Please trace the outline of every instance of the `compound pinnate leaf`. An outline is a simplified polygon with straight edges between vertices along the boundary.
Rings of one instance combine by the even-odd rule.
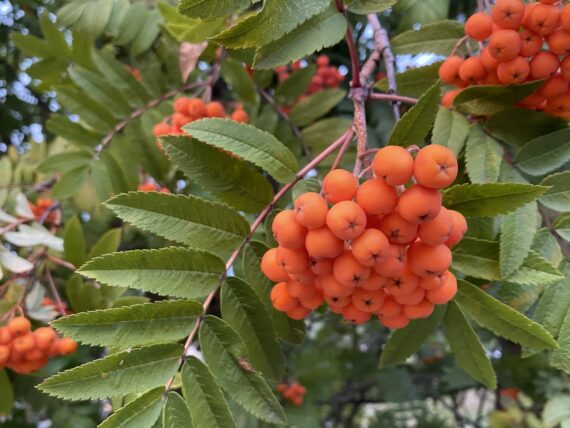
[[[251,125],[240,123],[227,119],[202,119],[202,120],[191,122],[183,128],[195,138],[207,144],[233,153],[265,170],[280,182],[287,182],[293,180],[298,167],[296,159],[292,152],[271,134],[256,128]]]
[[[192,422],[190,411],[186,402],[177,392],[170,391],[168,394],[165,406],[164,407],[162,417],[162,426],[166,428],[192,428],[195,426]]]
[[[540,136],[530,141],[523,146],[516,155],[515,160],[516,166],[525,172],[534,176],[538,176],[546,174],[564,165],[570,158],[570,129],[567,128],[544,135]]]
[[[538,229],[539,221],[539,215],[536,202],[532,202],[510,213],[505,217],[501,226],[500,255],[500,263],[501,273],[503,277],[507,277],[519,269],[527,257],[532,246],[535,235]]]
[[[57,319],[52,324],[56,329],[66,336],[70,336],[76,340],[86,344],[124,349],[129,347],[150,345],[151,344],[175,342],[184,338],[192,329],[198,317],[202,312],[202,305],[194,301],[175,300],[177,301],[162,301],[80,313]]]
[[[554,350],[551,361],[552,365],[557,368],[564,371],[565,373],[570,374],[570,313],[566,313],[560,329],[558,337],[559,349]]]
[[[182,390],[192,418],[193,426],[197,428],[226,428],[237,427],[235,422],[219,385],[207,366],[194,357],[190,357],[186,362],[182,371]]]
[[[108,418],[99,425],[98,428],[127,428],[131,427],[144,428],[152,428],[160,415],[164,401],[164,387],[158,387],[143,394],[116,411]]]
[[[447,20],[436,23],[423,26],[420,30],[411,30],[400,34],[392,39],[392,47],[395,54],[414,54],[430,52],[442,55],[449,55],[455,45],[460,38],[464,36],[464,32],[463,25],[456,21]]]
[[[223,262],[218,258],[210,253],[202,251],[177,247],[170,247],[156,250],[135,250],[108,254],[94,259],[83,265],[79,271],[83,275],[109,285],[120,287],[130,287],[163,295],[190,299],[204,296],[217,287],[220,275],[225,269]]]
[[[463,149],[470,131],[470,126],[468,121],[464,115],[447,108],[440,107],[435,120],[432,136],[432,143],[448,147],[458,157]]]
[[[459,285],[458,292],[455,298],[460,307],[465,311],[480,325],[498,335],[521,345],[537,349],[550,349],[557,348],[558,345],[550,333],[539,324],[532,321],[514,309],[500,302],[476,286],[466,281],[458,280]]]
[[[552,186],[540,199],[540,203],[553,210],[563,212],[570,211],[570,171],[560,172],[562,173],[553,174],[545,178],[540,184],[546,186]]]
[[[115,212],[119,217],[137,227],[164,237],[167,239],[218,254],[225,254],[230,252],[242,242],[249,230],[248,222],[235,211],[225,205],[209,201],[195,196],[173,195],[155,192],[132,192],[119,195],[106,202],[106,206]]]
[[[475,379],[484,384],[487,388],[494,389],[497,387],[496,376],[492,365],[478,337],[466,318],[461,309],[456,302],[452,301],[448,305],[444,319],[445,335],[460,367],[461,367]]]
[[[247,351],[239,335],[222,319],[211,316],[206,316],[200,329],[199,340],[206,362],[223,389],[235,399],[246,411],[263,420],[273,423],[286,423],[286,417],[279,402],[262,376],[252,367],[248,360]]]
[[[176,373],[178,366],[178,361],[183,351],[183,346],[176,344],[163,344],[140,348],[114,354],[59,373],[47,379],[38,386],[39,390],[53,396],[72,401],[96,399],[101,399],[134,393],[139,393],[164,384]]]
[[[398,90],[398,94],[413,97],[419,97],[431,87],[439,80],[438,70],[442,62],[438,62],[431,65],[415,68],[411,68],[401,73],[396,74],[396,85]],[[375,87],[381,91],[385,92],[389,91],[388,79],[385,78],[375,83]],[[452,112],[452,110],[442,108],[441,110]]]
[[[343,100],[346,94],[344,90],[338,89],[325,89],[309,96],[300,101],[290,112],[290,119],[299,126],[305,126],[311,123],[330,112],[339,102]]]
[[[466,143],[465,159],[467,172],[472,183],[492,183],[498,180],[504,152],[502,146],[491,137],[484,133],[479,126],[473,126],[470,130]]]

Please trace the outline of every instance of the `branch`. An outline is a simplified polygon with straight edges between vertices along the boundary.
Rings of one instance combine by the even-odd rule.
[[[48,267],[46,266],[44,271],[52,296],[55,300],[58,312],[63,316],[67,315],[66,314],[65,307],[54,282],[50,271]]]
[[[368,97],[369,100],[380,101],[385,101],[400,102],[410,104],[416,104],[419,100],[416,98],[403,96],[396,94],[372,93],[370,93]]]
[[[260,213],[251,225],[249,232],[240,245],[230,256],[226,262],[225,269],[221,274],[216,288],[209,294],[203,304],[203,313],[196,321],[192,330],[187,338],[184,346],[184,350],[179,360],[179,370],[181,369],[188,351],[203,321],[204,316],[232,266],[239,255],[252,238],[256,230],[263,222],[272,209],[289,190],[308,173],[327,157],[344,144],[348,130],[342,136],[330,145],[297,173],[295,179],[281,188],[275,195],[273,199]],[[171,387],[174,380],[174,376],[172,376],[165,385],[165,394],[167,394]]]
[[[352,75],[351,88],[360,88],[362,85],[360,79],[360,67],[356,48],[350,27],[350,23],[347,16],[346,9],[343,3],[343,0],[335,0],[336,6],[339,12],[341,12],[346,18],[347,24],[347,28],[345,34],[345,40],[347,44],[351,61],[352,69]]]

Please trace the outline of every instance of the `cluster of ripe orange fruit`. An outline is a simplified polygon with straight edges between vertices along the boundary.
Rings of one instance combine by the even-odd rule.
[[[415,158],[403,147],[387,145],[376,153],[372,166],[375,177],[360,184],[355,176],[346,170],[336,169],[328,173],[322,183],[322,195],[314,192],[304,193],[295,200],[293,209],[281,211],[273,220],[272,229],[279,246],[266,251],[261,261],[261,268],[266,277],[277,283],[272,289],[270,297],[274,307],[294,319],[303,319],[326,302],[331,311],[342,315],[346,321],[359,324],[366,322],[375,314],[384,326],[395,329],[405,327],[410,320],[430,316],[436,304],[444,304],[454,297],[457,289],[456,277],[448,270],[452,260],[450,248],[461,240],[467,229],[466,220],[460,213],[443,207],[440,189],[451,185],[458,173],[457,159],[448,148],[438,145],[429,145],[419,151]]]
[[[459,56],[453,55],[446,59],[439,69],[439,76],[445,83],[459,87],[446,93],[442,99],[442,105],[449,107],[462,88],[473,85],[500,85],[519,84],[529,81],[545,80],[544,84],[530,96],[520,101],[517,106],[544,111],[554,116],[570,119],[570,25],[570,4],[564,7],[559,0],[547,0],[526,4],[521,0],[497,0],[490,15],[483,12],[475,13],[465,22],[465,32],[467,36],[479,42],[482,48],[477,56],[471,56],[465,59]]]
[[[183,126],[193,121],[205,118],[224,118],[228,117],[237,122],[245,123],[249,123],[249,117],[241,104],[238,104],[232,113],[228,116],[222,103],[215,101],[205,103],[201,98],[178,97],[173,104],[173,114],[154,126],[152,134],[156,137],[167,135],[181,135],[186,133],[182,129]]]
[[[297,383],[288,384],[284,383],[278,384],[276,388],[278,392],[280,392],[284,398],[292,403],[296,406],[300,406],[303,402],[306,392],[306,388]]]
[[[345,78],[339,71],[337,67],[330,64],[330,58],[326,55],[321,55],[317,57],[316,62],[317,69],[315,74],[311,79],[309,86],[307,90],[307,95],[319,92],[325,89],[338,88]],[[278,79],[280,81],[286,80],[292,72],[299,70],[302,66],[300,61],[295,61],[290,68],[282,66],[276,68]]]
[[[35,203],[29,202],[28,201],[28,205],[36,220],[41,220],[46,212],[54,203],[53,199],[45,198],[38,198]],[[59,208],[50,212],[45,219],[45,223],[56,224],[60,222],[61,218],[61,214]]]
[[[0,328],[0,369],[7,367],[18,373],[25,374],[31,373],[40,369],[46,365],[50,357],[72,354],[77,348],[77,343],[71,339],[67,338],[60,338],[54,329],[50,327],[40,327],[33,331],[31,329],[31,324],[29,320],[22,316],[13,318],[6,326]]]
[[[169,189],[166,187],[162,187],[159,185],[155,183],[147,182],[149,183],[145,183],[139,184],[137,189],[138,191],[147,192],[151,192],[151,191],[163,193],[167,193],[167,194],[171,193]]]

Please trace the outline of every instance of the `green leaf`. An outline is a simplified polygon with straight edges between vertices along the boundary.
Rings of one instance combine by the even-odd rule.
[[[287,182],[293,180],[298,167],[296,159],[289,149],[272,135],[247,124],[240,123],[227,119],[204,119],[190,123],[182,128],[196,139],[210,145],[233,153],[265,170],[280,182]]]
[[[192,422],[190,411],[186,402],[177,392],[172,391],[168,393],[166,404],[163,410],[162,426],[168,428],[192,428],[195,426]],[[193,395],[193,400],[196,400],[196,395]]]
[[[404,328],[393,331],[385,345],[381,356],[380,367],[383,368],[396,365],[404,362],[419,350],[422,344],[430,337],[440,324],[446,311],[446,305],[437,305],[432,313],[428,318],[424,319],[413,320]]]
[[[8,197],[9,193],[9,186],[12,180],[12,164],[9,158],[7,156],[0,159],[0,207],[2,207],[6,201]]]
[[[471,114],[484,116],[497,113],[504,110],[512,108],[513,104],[530,95],[543,84],[543,81],[534,81],[518,85],[492,85],[474,86],[466,88],[460,92],[454,100],[453,105],[462,111]]]
[[[453,353],[454,353],[460,367],[462,368],[475,379],[483,384],[490,389],[496,389],[497,385],[496,376],[491,362],[488,358],[481,342],[460,308],[455,301],[451,301],[448,305],[444,320],[445,331],[445,335]]]
[[[293,201],[298,197],[303,194],[308,192],[312,192],[319,193],[321,190],[321,184],[319,180],[312,178],[301,180],[296,183],[292,190],[292,199]]]
[[[122,234],[122,228],[116,228],[107,231],[94,245],[91,249],[88,258],[89,260],[100,256],[105,254],[114,252],[118,250],[120,245]]]
[[[464,29],[462,24],[456,21],[446,20],[440,22],[423,26],[418,30],[411,30],[400,34],[393,38],[391,42],[394,54],[416,54],[428,52],[448,56],[459,39],[464,36]]]
[[[80,124],[73,122],[66,116],[59,114],[51,114],[46,124],[48,130],[73,144],[79,148],[92,150],[100,141],[101,137],[99,133],[87,129]]]
[[[518,168],[531,175],[538,176],[546,174],[564,165],[570,158],[570,128],[566,128],[549,134],[538,137],[530,141],[522,147],[515,157],[515,163]]]
[[[348,10],[353,13],[366,15],[366,14],[382,12],[397,3],[397,0],[356,0],[349,4]]]
[[[502,276],[507,277],[519,269],[528,255],[533,243],[535,235],[538,229],[539,221],[539,215],[536,203],[532,202],[505,216],[501,228],[500,253],[500,267]]]
[[[562,423],[561,428],[567,428],[564,424],[570,417],[570,395],[560,394],[547,401],[542,414],[544,425],[545,428],[551,428],[558,427]]]
[[[188,178],[201,186],[207,191],[211,192],[215,198],[239,210],[251,213],[260,211],[273,199],[273,191],[269,182],[252,166],[246,162],[232,157],[220,150],[199,141],[190,139],[186,137],[165,137],[160,140],[164,143],[166,153],[172,161]]]
[[[325,89],[307,97],[298,103],[291,111],[289,115],[291,121],[300,126],[306,126],[330,112],[336,105],[344,99],[346,92],[340,89]]]
[[[433,125],[438,111],[440,86],[439,81],[420,97],[417,104],[412,107],[396,124],[390,136],[388,144],[391,145],[407,146],[414,145],[423,145],[425,139]]]
[[[540,185],[547,186],[552,186],[539,200],[541,204],[553,210],[562,212],[566,211],[570,211],[570,171],[568,171],[550,175],[541,181]]]
[[[102,284],[98,287],[91,283],[84,281],[80,275],[73,274],[66,283],[66,294],[71,305],[75,312],[81,312],[98,309],[105,309],[111,307],[126,291],[124,288],[112,287]]]
[[[275,100],[282,105],[288,106],[297,101],[299,97],[305,93],[317,68],[314,64],[311,64],[306,67],[293,72],[288,78],[279,83],[275,91]]]
[[[183,346],[176,344],[164,344],[143,348],[133,349],[128,351],[112,354],[108,356],[59,373],[47,379],[39,385],[38,389],[50,395],[72,401],[96,399],[101,399],[134,393],[139,393],[164,384],[176,373],[178,366],[178,361],[183,351]]]
[[[51,55],[51,50],[46,40],[37,37],[32,35],[25,35],[21,33],[13,32],[10,37],[11,40],[14,44],[24,55],[28,56],[44,58]]]
[[[152,428],[159,417],[164,403],[164,387],[158,387],[147,392],[129,402],[123,407],[119,409],[100,424],[97,428],[127,428],[131,427],[144,428]]]
[[[400,28],[409,28],[415,25],[420,24],[425,27],[426,25],[434,22],[444,24],[448,21],[438,22],[447,18],[449,14],[449,8],[450,0],[399,0],[392,10],[400,16]],[[450,52],[444,52],[445,56]],[[441,31],[445,32],[445,27]],[[426,31],[426,37],[429,35]]]
[[[248,7],[251,3],[251,0],[181,0],[178,6],[178,12],[184,15],[205,20],[209,20],[219,18],[224,18],[231,15],[235,12]]]
[[[352,125],[352,118],[334,116],[320,120],[306,127],[302,131],[302,136],[304,141],[311,149],[315,153],[319,153],[324,150],[330,145],[331,141],[334,141],[341,137]],[[324,168],[330,167],[336,158],[336,152],[326,158],[319,165]],[[349,158],[350,153],[345,157]]]
[[[528,184],[514,183],[486,183],[484,184],[465,184],[452,186],[443,192],[444,206],[450,209],[457,210],[467,217],[492,217],[502,214],[507,214],[528,203],[536,199],[549,189],[544,186],[537,186]]]
[[[40,28],[45,40],[49,46],[54,56],[65,60],[71,56],[71,52],[66,40],[64,32],[60,30],[56,24],[51,21],[50,15],[47,11],[41,14],[39,20]]]
[[[277,339],[273,325],[268,313],[261,300],[251,286],[241,279],[235,278],[228,278],[226,282],[222,287],[221,298],[221,308],[223,318],[243,339],[248,351],[248,355],[253,366],[265,376],[275,380],[281,380],[285,367],[285,360]]]
[[[221,73],[224,79],[231,87],[233,91],[241,101],[252,105],[256,103],[257,97],[256,91],[252,80],[241,63],[230,58],[226,58],[221,65]]]
[[[3,392],[0,396],[0,416],[6,416],[10,414],[13,407],[14,401],[14,394],[12,385],[8,376],[6,370],[2,369],[0,372],[0,390]]]
[[[106,206],[115,212],[122,219],[143,230],[151,232],[170,240],[208,251],[220,255],[224,255],[234,250],[243,240],[249,232],[249,226],[246,220],[236,212],[224,205],[193,196],[174,195],[155,192],[132,192],[119,195],[106,202]]]
[[[194,326],[198,316],[202,314],[202,306],[199,302],[179,300],[171,301],[166,300],[153,303],[140,304],[110,309],[85,312],[60,318],[51,323],[63,335],[71,337],[77,341],[94,346],[113,347],[121,349],[138,346],[145,346],[158,343],[166,343],[179,341],[188,335]]]
[[[226,428],[237,427],[220,387],[207,366],[195,357],[189,357],[182,370],[182,390],[192,417],[193,426],[197,428]]]
[[[500,171],[504,152],[502,146],[492,138],[485,134],[479,126],[476,125],[471,127],[467,140],[465,158],[467,172],[472,183],[491,183],[497,181]]]
[[[556,218],[553,224],[553,227],[559,235],[567,241],[570,241],[570,213],[564,213]]]
[[[251,368],[247,359],[247,352],[241,338],[227,323],[220,319],[210,315],[205,317],[199,335],[200,343],[206,362],[225,391],[229,394],[247,411],[257,417],[268,422],[282,424],[286,423],[286,417],[277,399],[266,382],[260,374]]]
[[[116,124],[116,120],[112,113],[103,105],[92,99],[88,94],[76,87],[70,85],[68,86],[57,86],[57,92],[58,102],[67,109],[75,114],[79,115],[80,123],[87,125],[91,129],[104,133],[111,131]]]
[[[554,350],[551,361],[552,366],[559,369],[564,371],[565,373],[570,374],[570,312],[567,312],[561,325],[558,337],[559,349]]]
[[[109,0],[95,0],[87,3],[77,25],[81,29],[90,35],[95,37],[101,35],[104,31],[110,19],[112,10],[113,2]],[[132,22],[131,20],[126,22]]]
[[[299,31],[297,27],[305,22],[310,18],[324,11],[330,3],[326,0],[315,0],[308,2],[304,0],[266,0],[260,12],[239,21],[234,25],[212,39],[227,48],[258,48],[282,37],[296,29],[295,33]]]
[[[87,254],[86,243],[81,223],[78,217],[74,216],[66,224],[64,232],[64,255],[65,259],[77,267],[82,265],[87,260]]]
[[[465,116],[450,109],[441,107],[438,112],[435,121],[432,136],[432,144],[437,144],[447,147],[454,152],[457,158],[461,154],[470,131],[470,126],[468,121]]]
[[[206,295],[218,286],[219,278],[225,268],[223,262],[215,256],[209,253],[197,250],[178,247],[171,247],[153,250],[136,250],[107,254],[87,262],[78,272],[90,278],[109,285],[121,287],[130,287],[163,295],[192,299]]]
[[[431,87],[438,82],[439,78],[438,71],[442,63],[441,61],[427,66],[411,68],[401,73],[396,74],[396,85],[398,92],[398,94],[413,97],[419,97],[427,91]],[[375,88],[384,92],[389,92],[388,78],[385,78],[375,83]],[[440,108],[443,110],[450,112],[452,111],[450,109]]]
[[[453,267],[464,274],[492,281],[504,279],[511,282],[519,284],[545,284],[559,280],[562,275],[550,262],[543,258],[533,251],[530,251],[519,269],[509,276],[502,278],[500,268],[500,244],[496,241],[489,241],[475,238],[465,237],[454,249]]]
[[[200,43],[206,41],[206,39],[216,34],[223,29],[225,21],[222,19],[203,21],[199,19],[194,19],[188,18],[180,14],[175,7],[170,6],[167,2],[158,2],[158,8],[165,21],[164,27],[169,34],[179,42],[185,41],[191,43]],[[211,0],[207,0],[209,4],[213,2]]]
[[[532,321],[517,311],[498,301],[476,286],[460,279],[458,292],[455,298],[460,307],[465,311],[480,325],[498,335],[521,345],[531,347],[537,349],[551,349],[559,347],[553,337],[540,325]]]
[[[337,44],[343,37],[347,27],[346,18],[331,5],[328,9],[310,19],[290,33],[281,38],[258,49],[256,52],[254,60],[254,67],[262,69],[274,68],[280,65],[283,65],[330,46]]]
[[[86,179],[89,172],[89,166],[82,166],[71,170],[64,174],[55,185],[52,190],[52,197],[58,199],[66,199],[77,193],[81,188]]]
[[[67,172],[74,169],[88,166],[93,160],[92,156],[89,152],[83,151],[75,151],[71,152],[68,152],[56,154],[47,158],[39,164],[37,168],[39,172],[46,173],[63,172]]]

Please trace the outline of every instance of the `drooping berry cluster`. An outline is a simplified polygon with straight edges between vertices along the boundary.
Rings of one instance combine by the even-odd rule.
[[[261,260],[261,269],[270,280],[277,283],[270,292],[273,306],[294,319],[302,319],[326,302],[331,311],[342,315],[347,322],[366,323],[374,313],[387,328],[403,328],[410,320],[430,316],[436,304],[444,304],[454,297],[457,287],[455,276],[448,271],[452,258],[450,248],[461,240],[467,229],[466,221],[460,213],[442,207],[442,196],[439,189],[449,186],[455,180],[458,170],[457,161],[450,149],[437,145],[429,145],[419,151],[414,159],[405,148],[390,145],[378,151],[372,165],[375,177],[360,184],[350,172],[338,169],[328,173],[322,184],[322,195],[310,191],[294,200],[294,209],[282,211],[274,218],[272,229],[279,246],[267,251]],[[415,184],[404,187],[413,177]]]
[[[526,4],[521,0],[497,0],[490,15],[483,12],[475,13],[465,22],[465,32],[467,36],[481,43],[482,48],[477,55],[465,59],[456,55],[447,58],[439,69],[439,75],[444,82],[460,88],[447,92],[442,99],[442,104],[449,107],[462,88],[473,85],[499,85],[520,84],[528,81],[545,80],[544,84],[530,96],[520,101],[517,106],[544,111],[554,116],[570,119],[570,34],[570,5],[563,7],[559,1],[549,0]]]
[[[241,104],[238,104],[233,112],[228,116],[222,103],[215,101],[205,103],[202,99],[198,98],[179,97],[174,102],[173,107],[174,111],[172,115],[168,117],[163,121],[155,125],[153,129],[153,135],[156,137],[167,135],[179,135],[186,134],[182,127],[187,124],[193,121],[205,118],[224,118],[228,117],[237,122],[245,123],[249,123],[249,117]]]
[[[278,392],[280,392],[284,398],[292,403],[296,406],[300,406],[303,402],[306,392],[306,388],[305,388],[296,382],[291,384],[284,383],[278,384],[276,388]]]
[[[36,220],[42,220],[47,210],[51,208],[54,204],[54,200],[47,198],[38,198],[35,203],[29,202],[28,201],[28,205]],[[55,209],[50,211],[47,216],[44,220],[45,223],[55,224],[59,223],[61,218],[61,214],[59,210]]]
[[[0,369],[7,367],[18,373],[25,374],[31,373],[40,369],[46,365],[50,357],[72,354],[77,348],[77,343],[71,339],[67,338],[59,338],[55,330],[50,327],[41,327],[31,332],[31,322],[26,318],[21,316],[13,318],[6,326],[0,328]]]
[[[317,71],[311,80],[306,95],[309,95],[327,89],[334,88],[338,88],[345,78],[339,71],[336,66],[330,65],[330,61],[328,55],[320,55],[316,60]],[[290,75],[290,73],[300,69],[301,65],[300,61],[296,61],[291,65],[290,69],[285,66],[276,67],[279,81],[286,80]]]

